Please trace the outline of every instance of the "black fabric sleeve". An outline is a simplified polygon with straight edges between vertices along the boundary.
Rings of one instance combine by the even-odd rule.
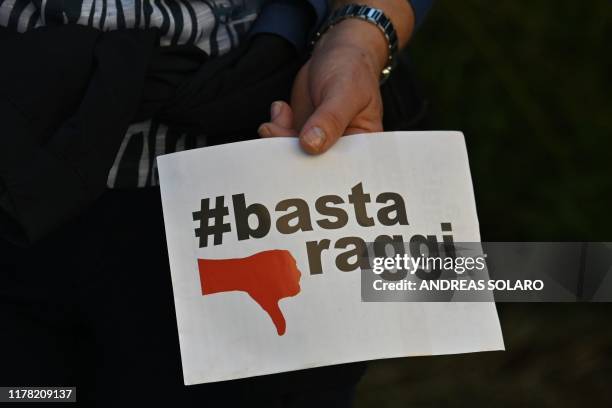
[[[0,196],[0,234],[13,241],[25,244],[35,241],[67,219],[75,216],[104,192],[107,174],[123,136],[139,104],[145,75],[151,53],[158,39],[157,31],[128,30],[105,33],[87,27],[69,25],[58,27],[36,29],[20,35],[0,30],[0,43],[3,49],[3,63],[0,67],[0,182],[2,189]]]

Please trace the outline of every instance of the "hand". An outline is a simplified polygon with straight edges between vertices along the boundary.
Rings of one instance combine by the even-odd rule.
[[[382,131],[382,102],[379,87],[380,73],[386,62],[386,40],[378,28],[366,22],[354,20],[345,20],[326,33],[316,46],[312,56],[299,72],[294,82],[291,99],[291,105],[281,101],[274,102],[271,108],[271,121],[262,125],[258,130],[261,137],[294,136],[299,134],[301,144],[305,151],[312,154],[322,153],[328,149],[343,135]]]
[[[379,84],[380,75],[388,60],[388,43],[379,28],[370,23],[356,19],[346,19],[328,30],[317,43],[311,57],[298,73],[293,86],[290,105],[282,101],[274,102],[271,107],[271,121],[261,125],[258,133],[262,137],[298,136],[302,147],[307,153],[318,154],[325,152],[343,135],[382,131],[382,122],[383,110]],[[406,0],[367,0],[366,3],[384,10],[392,19],[402,47],[408,40],[413,29],[414,17],[411,8]],[[334,4],[340,6],[344,1],[336,0]]]

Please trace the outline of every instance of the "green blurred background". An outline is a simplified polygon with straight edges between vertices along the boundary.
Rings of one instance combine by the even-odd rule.
[[[411,51],[420,84],[430,103],[425,128],[461,130],[466,136],[483,240],[492,241],[612,241],[612,86],[612,0],[515,1],[437,0],[427,22],[412,40]],[[612,406],[612,306],[607,304],[498,304],[507,351],[454,356],[424,357],[373,362],[359,387],[356,406],[362,408],[454,406],[541,407]]]

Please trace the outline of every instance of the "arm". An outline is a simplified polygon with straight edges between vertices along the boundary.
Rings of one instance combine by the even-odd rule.
[[[288,40],[300,51],[304,49],[309,35],[315,27],[319,26],[327,14],[328,10],[327,0],[272,0],[265,5],[250,31],[250,35],[261,33],[276,34]]]
[[[295,80],[290,104],[278,101],[271,106],[271,121],[262,125],[259,131],[261,137],[299,135],[301,144],[306,152],[317,154],[327,151],[342,135],[382,131],[382,103],[379,86],[380,73],[387,63],[388,53],[386,39],[379,28],[370,23],[356,19],[346,19],[327,31],[317,43],[309,60],[301,69]],[[391,20],[398,35],[400,48],[407,44],[415,28],[415,10],[407,0],[335,0],[330,3],[333,9],[352,3],[368,5],[382,10]]]

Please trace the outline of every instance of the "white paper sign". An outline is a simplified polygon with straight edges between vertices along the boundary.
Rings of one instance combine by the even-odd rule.
[[[407,242],[415,234],[436,235],[441,239],[441,222],[451,223],[454,242],[479,242],[480,236],[464,138],[458,132],[395,132],[344,137],[327,153],[313,157],[301,152],[296,138],[263,139],[192,150],[161,156],[158,163],[185,385],[212,382],[349,362],[406,356],[449,354],[503,349],[503,341],[494,303],[367,303],[361,301],[360,270],[355,261],[356,242],[371,242],[380,235],[402,235]]]

